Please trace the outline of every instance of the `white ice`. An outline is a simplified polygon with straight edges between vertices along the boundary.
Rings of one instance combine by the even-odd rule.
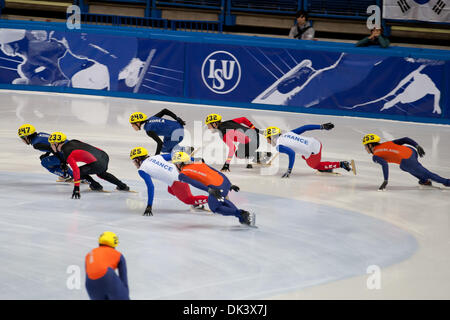
[[[450,299],[449,217],[450,211],[449,191],[419,187],[415,178],[391,165],[389,186],[385,192],[376,191],[383,179],[381,169],[364,150],[361,144],[362,134],[373,132],[386,139],[408,136],[419,142],[427,154],[420,160],[429,170],[450,178],[450,126],[422,124],[370,119],[264,111],[102,97],[9,91],[0,92],[0,260],[0,299],[88,299],[84,284],[84,256],[97,245],[98,234],[106,230],[116,231],[120,240],[119,251],[123,253],[127,262],[131,299],[400,299]],[[319,138],[324,145],[322,158],[336,161],[355,159],[357,166],[357,176],[343,171],[341,176],[315,174],[298,156],[291,178],[285,180],[280,177],[287,167],[287,157],[281,154],[270,169],[245,169],[244,163],[232,163],[229,177],[242,191],[230,194],[231,200],[239,207],[256,213],[257,230],[241,226],[236,218],[203,212],[194,212],[169,194],[162,183],[156,182],[154,217],[142,217],[146,202],[146,188],[128,156],[132,147],[143,146],[154,152],[156,145],[144,132],[135,132],[128,123],[128,116],[137,110],[152,115],[166,106],[186,121],[188,134],[182,144],[202,147],[197,153],[218,169],[222,166],[226,151],[221,141],[202,127],[203,120],[208,113],[220,113],[226,120],[245,115],[260,128],[273,125],[289,130],[305,124],[335,123],[333,131],[312,131],[304,134]],[[109,170],[140,193],[97,193],[88,191],[87,185],[81,185],[81,200],[71,200],[72,185],[55,182],[56,178],[39,164],[40,153],[21,142],[17,135],[18,126],[29,122],[42,132],[64,131],[70,139],[79,139],[107,151],[110,157]],[[114,190],[114,186],[94,176],[108,190]],[[268,146],[263,141],[260,148],[267,150]],[[81,271],[77,288],[77,268]],[[380,268],[379,279],[373,272]]]

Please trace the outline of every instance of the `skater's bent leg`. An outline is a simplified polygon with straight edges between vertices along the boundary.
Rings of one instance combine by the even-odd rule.
[[[41,165],[51,173],[61,177],[64,177],[64,171],[60,168],[61,163],[58,157],[54,156],[47,156],[41,160]]]
[[[125,183],[124,183],[117,178],[113,175],[112,174],[105,171],[105,172],[97,174],[97,176],[104,180],[105,180],[119,187],[121,187],[125,185]]]
[[[409,173],[419,179],[420,182],[424,182],[430,180],[440,183],[446,186],[450,186],[450,180],[442,177],[430,171],[421,165],[413,154],[410,158],[403,160],[400,165],[400,169]]]
[[[327,170],[340,168],[340,162],[319,162],[316,167],[317,170]]]
[[[214,196],[210,195],[208,198],[208,205],[212,212],[217,213],[228,216],[230,215],[234,216],[239,217],[240,213],[240,211],[231,201],[224,199],[224,201],[220,201],[215,198]]]
[[[307,164],[312,168],[320,171],[329,170],[340,168],[340,162],[333,162],[321,161],[321,150],[323,149],[320,149],[319,153],[315,154],[313,154],[307,159],[305,159]]]
[[[82,180],[86,180],[92,187],[99,188],[102,186],[90,176],[90,174],[94,174],[97,172],[96,168],[95,163],[91,163],[93,164],[87,164],[80,167],[80,179]]]
[[[189,185],[185,183],[179,181],[175,181],[172,185],[172,186],[168,188],[169,192],[170,193],[175,196],[181,201],[186,204],[191,205],[193,205],[207,203],[209,197],[205,196],[196,196],[192,195]]]
[[[117,274],[115,273],[113,269],[109,268],[108,269],[108,270],[104,277],[106,281],[107,292],[108,300],[130,300],[129,295],[129,291],[128,289],[123,283]]]

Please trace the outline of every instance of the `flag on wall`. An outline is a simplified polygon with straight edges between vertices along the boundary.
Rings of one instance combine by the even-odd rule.
[[[443,22],[450,23],[450,0],[383,0],[383,19],[414,20],[432,22]]]

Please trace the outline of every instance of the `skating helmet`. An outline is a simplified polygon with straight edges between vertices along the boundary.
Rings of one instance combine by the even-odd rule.
[[[217,114],[210,114],[206,117],[205,122],[206,125],[212,123],[216,122],[220,122],[222,120],[222,116],[221,116]]]
[[[36,132],[36,130],[34,126],[30,124],[25,124],[21,126],[20,126],[18,130],[18,134],[20,138],[25,137],[31,135]]]
[[[114,233],[110,231],[106,231],[102,233],[99,238],[99,245],[106,245],[113,248],[117,247],[118,243],[119,245],[119,240],[117,235]]]
[[[129,121],[131,124],[144,121],[148,119],[147,115],[141,112],[135,112],[130,115]]]
[[[381,140],[379,136],[375,134],[367,134],[363,137],[362,144],[365,145],[372,143],[377,143]]]
[[[191,159],[189,155],[187,153],[183,152],[176,152],[172,157],[172,163],[177,164],[175,163],[180,163],[189,162]]]
[[[67,138],[65,134],[61,132],[53,132],[50,136],[49,135],[48,142],[52,144],[55,143],[60,143],[64,142]]]
[[[144,156],[148,156],[148,150],[143,147],[134,147],[130,152],[130,159],[133,160],[136,158]]]
[[[273,127],[268,127],[264,132],[264,136],[267,138],[273,136],[275,136],[281,134],[281,132],[280,128],[272,126]]]

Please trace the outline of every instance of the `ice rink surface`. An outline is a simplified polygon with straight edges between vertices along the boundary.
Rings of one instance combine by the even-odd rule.
[[[131,299],[450,299],[450,190],[419,187],[415,178],[400,170],[397,165],[390,165],[390,181],[386,192],[376,191],[383,180],[381,166],[372,162],[360,141],[365,133],[375,133],[388,140],[408,136],[420,143],[427,153],[420,161],[428,169],[445,177],[450,177],[450,126],[408,123],[358,118],[276,112],[101,97],[10,91],[0,91],[0,135],[1,139],[0,176],[0,299],[88,299],[84,286],[84,256],[96,246],[99,234],[107,230],[117,232],[120,242],[118,249],[126,257]],[[246,169],[244,162],[232,163],[228,178],[242,190],[230,194],[231,200],[240,208],[255,212],[258,229],[241,226],[237,219],[205,212],[194,212],[167,192],[167,187],[157,181],[152,217],[142,216],[146,203],[146,187],[129,158],[132,147],[143,146],[153,153],[157,145],[143,131],[135,132],[128,123],[129,114],[138,110],[152,116],[163,108],[169,108],[186,121],[187,134],[182,144],[200,148],[197,154],[219,170],[226,156],[223,141],[203,127],[203,120],[208,113],[219,113],[226,119],[246,116],[258,127],[277,126],[285,130],[308,124],[335,123],[333,131],[308,131],[304,135],[318,138],[323,144],[323,159],[334,161],[355,159],[357,167],[357,176],[338,169],[343,175],[318,175],[298,156],[290,179],[280,179],[287,167],[287,156],[281,154],[270,168]],[[40,164],[38,151],[20,141],[16,130],[24,123],[32,123],[39,132],[63,131],[71,139],[78,139],[105,150],[110,156],[109,171],[127,183],[136,193],[113,191],[115,186],[94,176],[111,194],[88,191],[88,185],[81,185],[81,200],[71,200],[72,185],[56,182],[57,177],[47,172]],[[263,140],[260,150],[271,149]],[[202,194],[201,190],[193,189],[194,194]]]

